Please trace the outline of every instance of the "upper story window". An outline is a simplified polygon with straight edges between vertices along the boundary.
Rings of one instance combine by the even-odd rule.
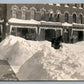
[[[77,4],[73,4],[73,8],[77,8]]]
[[[12,18],[17,18],[17,13],[19,9],[17,5],[13,5],[11,9],[12,11]]]
[[[69,17],[68,13],[65,13],[65,22],[69,22]]]
[[[53,16],[52,12],[49,16],[49,21],[52,21],[53,17]]]
[[[76,23],[76,14],[73,14],[73,22]]]
[[[79,4],[79,9],[83,9],[83,4]]]
[[[82,25],[83,22],[83,17],[80,13],[79,18],[79,20]]]
[[[26,11],[29,9],[25,6],[24,5],[21,9],[22,15],[22,19],[26,19]]]
[[[83,8],[83,4],[81,4],[82,9]]]
[[[46,11],[43,7],[41,10],[40,8],[41,15],[44,15]]]
[[[56,16],[56,22],[60,22],[60,20],[61,12],[58,10],[57,9]]]
[[[35,17],[36,8],[35,7],[31,7],[30,10],[31,14],[30,18],[32,19],[36,18]]]
[[[49,21],[52,21],[53,19],[53,10],[51,8],[49,11]]]
[[[46,10],[43,8],[41,9],[40,10],[41,16],[41,20],[44,20]]]
[[[60,14],[58,14],[57,13],[56,22],[60,22]]]

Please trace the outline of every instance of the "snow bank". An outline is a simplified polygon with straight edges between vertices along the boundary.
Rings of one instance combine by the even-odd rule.
[[[10,64],[15,71],[15,73],[17,73],[19,68],[20,68],[20,66],[24,64],[24,62],[30,58],[32,55],[33,57],[33,53],[34,54],[39,50],[42,48],[38,47],[45,44],[45,40],[44,42],[40,41],[42,42],[34,41],[32,41],[28,40],[28,41],[22,38],[18,37],[16,37],[11,35],[9,36],[5,39],[5,40],[0,43],[0,59],[4,59],[8,60]],[[50,45],[49,41],[47,45]]]
[[[73,44],[68,44],[62,43],[63,47],[58,50],[55,50],[52,46],[51,48],[51,43],[47,41],[34,41],[26,40],[22,38],[9,35],[5,40],[0,43],[0,59],[7,59],[13,69],[17,75],[20,80],[84,80],[84,51],[83,44],[84,46],[84,41]]]

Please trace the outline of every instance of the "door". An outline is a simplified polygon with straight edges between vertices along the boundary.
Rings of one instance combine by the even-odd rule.
[[[53,37],[56,37],[56,33],[54,29],[49,29],[45,30],[45,40],[51,41]]]

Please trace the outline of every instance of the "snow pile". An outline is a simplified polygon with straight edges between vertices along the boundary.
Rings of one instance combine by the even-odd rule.
[[[22,38],[13,36],[8,36],[5,40],[0,43],[0,59],[7,59],[10,64],[14,70],[20,80],[79,80],[84,80],[84,47],[83,49],[84,41],[73,44],[67,44],[63,43],[63,48],[61,48],[58,50],[57,50],[52,47],[51,48],[51,43],[47,41],[34,41],[26,40]]]

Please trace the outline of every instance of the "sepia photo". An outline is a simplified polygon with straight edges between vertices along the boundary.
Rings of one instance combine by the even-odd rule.
[[[84,4],[80,3],[76,3],[58,4],[53,3],[47,4],[48,3],[44,4],[0,4],[0,81],[32,81],[37,80],[37,81],[41,80],[46,81],[67,81],[65,80],[73,81],[84,80]]]

